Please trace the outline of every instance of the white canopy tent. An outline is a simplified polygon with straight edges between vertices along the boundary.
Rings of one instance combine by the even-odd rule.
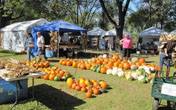
[[[114,29],[111,30],[106,32],[105,35],[108,36],[115,36],[116,34],[116,30]],[[123,33],[123,35],[127,33],[127,35],[128,33],[131,38],[133,37],[132,33],[128,32],[124,30]]]
[[[24,50],[25,48],[26,37],[26,33],[31,31],[31,27],[37,26],[46,22],[48,21],[42,18],[41,19],[33,20],[29,21],[17,22],[9,25],[5,27],[0,30],[0,33],[2,33],[2,38],[1,43],[2,43],[1,47],[5,49],[10,50],[17,52],[20,52]]]
[[[149,27],[151,28],[146,29],[143,31],[139,33],[139,37],[143,37],[154,38],[159,38],[162,33],[168,33],[164,31],[155,27]]]
[[[174,31],[170,32],[170,34],[175,35],[176,35],[176,30],[172,30]]]
[[[158,42],[159,38],[162,33],[168,33],[164,31],[155,27],[151,27],[147,29],[146,29],[143,31],[139,33],[138,42],[138,47],[148,50],[152,50],[150,49],[154,50],[157,50],[157,47],[156,42]]]
[[[95,28],[87,33],[88,36],[100,36],[105,34],[107,32],[102,29],[98,27],[95,27]]]

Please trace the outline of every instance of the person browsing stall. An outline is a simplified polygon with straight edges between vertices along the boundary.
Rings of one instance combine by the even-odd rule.
[[[41,32],[37,32],[37,35],[38,39],[37,39],[38,53],[39,59],[42,59],[40,58],[42,53],[43,51],[44,53],[44,47],[45,43],[44,38],[40,33]]]
[[[170,62],[172,58],[172,54],[173,50],[176,51],[176,36],[168,35],[168,40],[166,46],[165,52],[166,58],[165,58],[168,63],[166,71],[166,78],[170,77],[169,76],[170,70]]]
[[[160,70],[162,71],[165,58],[166,57],[165,52],[166,45],[167,43],[167,39],[166,39],[168,35],[166,34],[161,34],[159,40],[158,45],[158,49],[160,56],[159,63],[160,61]],[[161,78],[161,72],[158,72],[158,77]],[[166,62],[167,67],[169,67],[169,61]]]
[[[124,45],[123,46],[123,60],[124,60],[128,61],[130,57],[131,44],[133,43],[133,39],[129,37],[128,33],[127,35],[126,33],[124,38],[120,40],[120,44]]]
[[[27,33],[27,43],[26,41],[27,45],[27,60],[30,61],[31,61],[31,56],[34,57],[33,53],[32,53],[34,46],[34,40],[31,33]]]

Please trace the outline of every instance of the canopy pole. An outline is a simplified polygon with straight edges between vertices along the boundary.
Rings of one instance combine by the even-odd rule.
[[[59,59],[59,49],[60,37],[59,32],[57,32],[58,37],[57,41],[58,40],[57,52],[57,56]]]

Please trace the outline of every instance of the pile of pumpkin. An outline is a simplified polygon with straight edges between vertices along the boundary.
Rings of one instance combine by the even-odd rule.
[[[41,77],[44,78],[42,79],[49,80],[58,81],[62,80],[66,81],[69,77],[71,77],[70,73],[68,71],[60,69],[61,68],[55,67],[50,67],[48,68],[39,68],[39,70],[47,74]]]
[[[98,94],[106,92],[106,90],[108,87],[107,83],[105,81],[89,80],[82,77],[77,80],[72,79],[74,78],[68,78],[67,81],[67,85],[68,87],[73,89],[77,91],[80,91],[86,93],[86,95],[85,93],[86,98],[91,98],[93,94],[94,95],[98,95]]]
[[[72,66],[73,68],[77,68],[90,70],[91,67],[95,65],[95,64],[88,61],[73,59],[66,58],[68,59],[64,58],[61,58],[63,59],[60,59],[59,64],[66,66]]]
[[[156,69],[154,70],[159,70],[159,67],[153,64],[146,64],[145,59],[146,58],[141,58],[134,62],[122,61],[120,60],[118,55],[113,55],[112,58],[105,58],[101,57],[89,59],[88,61],[79,60],[75,59],[64,58],[59,61],[59,64],[66,66],[72,66],[73,68],[77,68],[91,70],[95,72],[99,72],[103,74],[106,74],[108,69],[113,69],[115,67],[120,68],[118,69],[129,70],[135,70],[141,66],[155,67],[154,68]]]
[[[28,61],[24,62],[24,64],[31,67],[40,68],[45,68],[49,67],[50,63],[49,61],[39,61],[41,62],[33,61]]]

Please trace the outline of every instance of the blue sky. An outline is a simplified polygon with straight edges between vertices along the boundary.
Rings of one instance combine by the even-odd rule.
[[[130,2],[129,6],[133,11],[137,11],[137,6],[136,8],[137,2],[138,4],[140,0],[134,0]]]

